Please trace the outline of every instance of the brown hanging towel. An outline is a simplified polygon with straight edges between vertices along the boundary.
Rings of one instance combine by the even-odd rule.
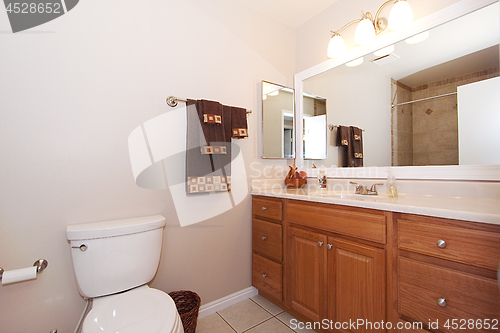
[[[199,100],[193,100],[187,99],[187,134],[186,167],[187,187],[186,192],[189,194],[228,191],[230,182],[230,164],[231,160],[230,137],[231,133],[226,122],[231,123],[231,114],[228,108],[215,101]]]
[[[354,126],[350,126],[351,132],[352,154],[351,166],[354,167],[363,167],[363,148],[362,133],[362,129],[359,128]]]
[[[237,107],[231,107],[232,118],[231,120],[232,126],[231,124],[232,130],[232,137],[238,139],[248,137],[248,129],[246,113],[246,109]]]

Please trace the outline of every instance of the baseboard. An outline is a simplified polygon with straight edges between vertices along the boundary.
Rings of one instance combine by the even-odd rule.
[[[199,312],[198,318],[202,318],[209,315],[226,308],[239,302],[257,295],[259,291],[254,287],[249,287],[244,289],[224,297],[208,303],[201,306]]]

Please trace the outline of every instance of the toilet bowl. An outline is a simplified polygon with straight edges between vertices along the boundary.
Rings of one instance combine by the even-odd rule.
[[[74,225],[67,226],[67,237],[70,242],[74,270],[80,294],[85,297],[93,299],[93,307],[83,320],[82,333],[130,333],[134,332],[149,333],[184,333],[183,326],[174,301],[167,293],[150,287],[146,284],[155,276],[159,262],[165,218],[160,215]]]
[[[123,333],[149,332],[168,333],[183,333],[183,327],[174,302],[169,295],[159,290],[151,288],[145,285],[126,292],[114,295],[96,298],[93,301],[93,307],[86,317],[82,329],[84,333],[118,332]]]

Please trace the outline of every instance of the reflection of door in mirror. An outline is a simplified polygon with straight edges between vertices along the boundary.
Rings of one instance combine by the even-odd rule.
[[[266,81],[262,81],[262,115],[263,137],[263,158],[294,158],[295,154],[294,133],[294,126],[293,89]]]
[[[306,93],[304,93],[303,100],[303,106],[304,110],[303,115],[303,157],[306,159],[325,159],[327,156],[327,134],[326,130],[327,126],[326,113],[326,99]]]

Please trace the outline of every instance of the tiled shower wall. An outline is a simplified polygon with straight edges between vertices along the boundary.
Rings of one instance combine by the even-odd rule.
[[[457,94],[425,101],[399,106],[391,110],[392,118],[392,164],[396,166],[413,165],[458,165],[458,128],[457,105]],[[392,80],[392,93],[394,104],[457,92],[457,87],[463,85],[499,76],[499,67],[489,69],[411,88],[397,81]]]

